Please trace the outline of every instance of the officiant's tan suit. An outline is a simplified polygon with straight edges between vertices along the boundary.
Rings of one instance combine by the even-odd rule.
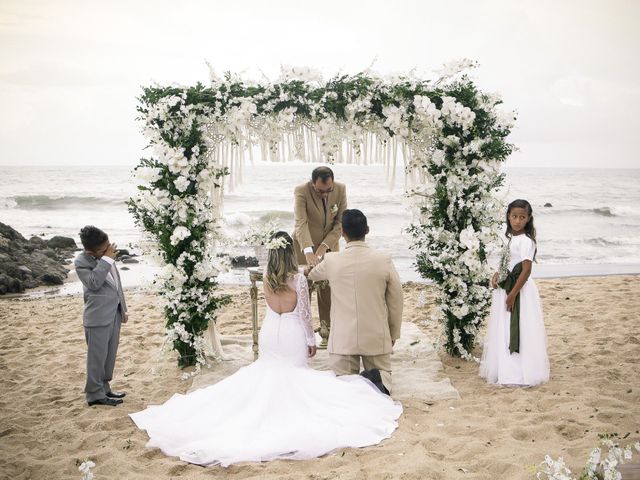
[[[328,280],[331,286],[332,299],[331,308],[332,327],[329,335],[328,350],[332,369],[339,375],[359,372],[361,358],[365,370],[379,369],[385,387],[391,392],[391,359],[392,345],[400,336],[403,307],[403,297],[401,283],[390,254],[372,249],[363,241],[350,241],[343,252],[326,254],[324,260],[309,272],[308,278],[314,281]]]
[[[347,206],[346,188],[344,184],[337,182],[333,182],[333,190],[329,193],[326,204],[326,209],[322,198],[315,192],[312,182],[310,181],[296,187],[294,191],[295,200],[294,205],[295,227],[293,238],[298,264],[302,265],[306,264],[304,249],[308,247],[312,247],[314,254],[321,244],[325,244],[327,251],[337,252],[339,248],[339,241],[341,234],[341,225],[342,215]],[[317,289],[319,314],[321,326],[321,335],[325,336],[330,326],[331,296],[330,286]]]

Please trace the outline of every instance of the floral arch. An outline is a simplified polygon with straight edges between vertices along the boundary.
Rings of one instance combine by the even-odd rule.
[[[325,82],[309,68],[284,68],[278,81],[250,82],[228,73],[221,79],[211,72],[211,84],[188,87],[158,86],[145,88],[138,109],[144,123],[143,129],[153,153],[136,167],[140,193],[129,201],[129,208],[136,221],[156,243],[166,265],[161,280],[168,343],[179,353],[179,366],[204,364],[204,333],[220,307],[231,300],[217,292],[216,277],[224,265],[217,253],[220,237],[221,204],[226,183],[239,182],[243,163],[257,155],[272,161],[300,159],[312,162],[388,163],[404,162],[407,179],[407,193],[415,209],[415,221],[409,228],[419,274],[435,283],[439,319],[443,322],[448,353],[470,359],[478,330],[489,309],[487,253],[496,240],[503,207],[494,195],[504,180],[499,167],[515,147],[506,141],[514,120],[514,113],[499,111],[500,96],[481,92],[463,72],[476,64],[467,60],[445,66],[436,80],[424,80],[411,74],[389,78],[367,71],[353,75],[337,76]]]

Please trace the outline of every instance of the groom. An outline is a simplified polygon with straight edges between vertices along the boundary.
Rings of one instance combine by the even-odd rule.
[[[321,166],[313,170],[310,181],[296,187],[294,192],[295,198],[294,208],[295,224],[295,229],[293,237],[294,247],[299,265],[315,266],[328,251],[335,252],[339,250],[340,229],[342,214],[347,207],[346,188],[343,183],[334,182],[334,173],[329,167]],[[322,338],[321,347],[325,347],[331,322],[331,291],[328,285],[317,289],[319,315],[320,321],[320,334]]]
[[[84,251],[78,255],[74,262],[77,275],[83,285],[85,306],[83,316],[83,322],[88,351],[87,356],[87,377],[85,389],[86,397],[89,406],[98,405],[115,406],[121,403],[125,394],[112,391],[109,383],[112,378],[118,346],[121,324],[128,321],[127,307],[118,271],[115,265],[116,246],[110,242],[106,233],[94,226],[86,226],[81,229],[80,236]]]
[[[326,254],[323,261],[309,272],[308,279],[315,281],[328,280],[331,286],[331,312],[332,326],[328,341],[329,362],[332,370],[338,375],[359,374],[361,359],[365,370],[362,374],[370,379],[385,393],[391,394],[391,348],[400,336],[403,306],[403,297],[401,284],[390,254],[374,250],[365,243],[365,237],[369,232],[366,216],[358,209],[348,209],[343,212],[341,226],[342,234],[348,244],[343,252]]]

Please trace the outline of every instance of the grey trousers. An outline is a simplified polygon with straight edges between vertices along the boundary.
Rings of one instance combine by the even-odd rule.
[[[332,370],[338,375],[342,375],[359,374],[361,359],[364,370],[379,369],[382,382],[391,394],[392,389],[391,376],[391,354],[373,355],[344,355],[329,353],[329,364]]]
[[[85,327],[85,337],[88,349],[87,358],[87,376],[85,388],[86,398],[88,402],[104,398],[106,397],[106,393],[110,392],[110,382],[112,378],[118,346],[122,316],[119,308],[112,323],[106,326],[92,327]]]

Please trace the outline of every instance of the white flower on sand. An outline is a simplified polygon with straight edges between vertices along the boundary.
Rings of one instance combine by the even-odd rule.
[[[79,466],[79,471],[83,474],[82,479],[83,480],[91,480],[94,478],[94,474],[89,470],[97,465],[92,461],[88,460],[84,462]]]
[[[184,192],[189,188],[190,182],[188,179],[183,176],[180,176],[173,182],[176,188],[179,192]]]
[[[174,230],[170,238],[171,244],[175,246],[181,241],[189,237],[191,234],[190,230],[183,226],[177,226]]]

